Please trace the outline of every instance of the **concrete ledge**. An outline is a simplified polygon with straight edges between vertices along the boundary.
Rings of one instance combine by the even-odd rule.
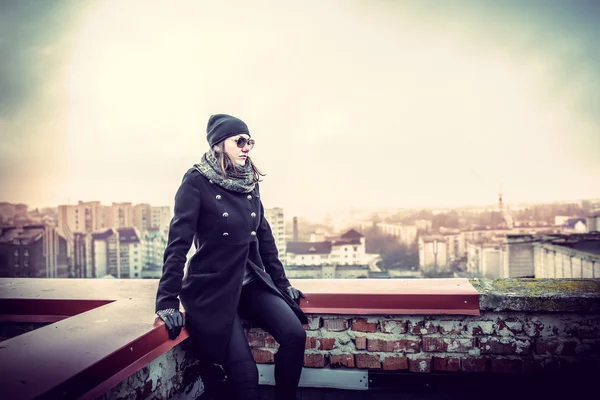
[[[503,279],[476,279],[469,280],[480,295],[480,311],[516,311],[539,312],[600,312],[600,279],[547,279],[525,278]]]

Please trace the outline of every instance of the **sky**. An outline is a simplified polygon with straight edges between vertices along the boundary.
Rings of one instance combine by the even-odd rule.
[[[505,203],[600,198],[600,35],[600,1],[480,1],[222,1],[72,1],[0,0],[0,201],[20,202],[39,207],[98,200],[105,204],[126,201],[170,206],[185,171],[207,150],[206,124],[210,114],[229,113],[246,121],[256,142],[252,159],[266,174],[261,189],[264,207],[283,207],[288,215],[341,208],[446,207],[495,203],[501,185]]]

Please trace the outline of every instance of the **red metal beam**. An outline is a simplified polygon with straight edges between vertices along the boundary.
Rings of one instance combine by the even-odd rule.
[[[158,280],[45,279],[29,278],[0,279],[0,321],[41,322],[56,322],[22,335],[3,341],[0,353],[0,391],[3,397],[14,399],[53,398],[96,398],[157,357],[187,338],[185,329],[176,341],[169,340],[163,323],[153,314]],[[451,314],[479,315],[479,298],[477,292],[466,279],[392,280],[292,280],[293,284],[305,293],[301,306],[305,312],[320,314]]]

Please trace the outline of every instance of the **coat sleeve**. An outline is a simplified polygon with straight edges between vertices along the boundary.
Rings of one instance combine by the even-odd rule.
[[[200,186],[197,180],[199,173],[189,170],[184,176],[175,196],[174,209],[174,215],[170,223],[167,246],[164,253],[162,274],[158,286],[156,301],[156,311],[169,308],[179,309],[180,302],[178,298],[182,285],[183,273],[187,254],[191,246],[195,232],[201,203]]]
[[[260,204],[261,220],[258,228],[257,237],[259,244],[259,253],[266,271],[271,277],[276,286],[281,290],[285,291],[287,287],[291,285],[285,274],[284,268],[278,257],[278,252],[270,226],[264,215],[264,208],[261,200]]]

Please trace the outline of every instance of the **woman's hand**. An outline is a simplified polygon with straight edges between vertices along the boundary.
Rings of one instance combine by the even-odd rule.
[[[164,321],[168,331],[169,339],[173,340],[178,337],[185,323],[185,319],[183,314],[179,311],[172,308],[168,308],[170,309],[160,310],[155,313]]]
[[[290,297],[298,304],[300,303],[300,298],[305,298],[305,295],[298,289],[293,286],[289,286],[287,289],[287,292]]]

